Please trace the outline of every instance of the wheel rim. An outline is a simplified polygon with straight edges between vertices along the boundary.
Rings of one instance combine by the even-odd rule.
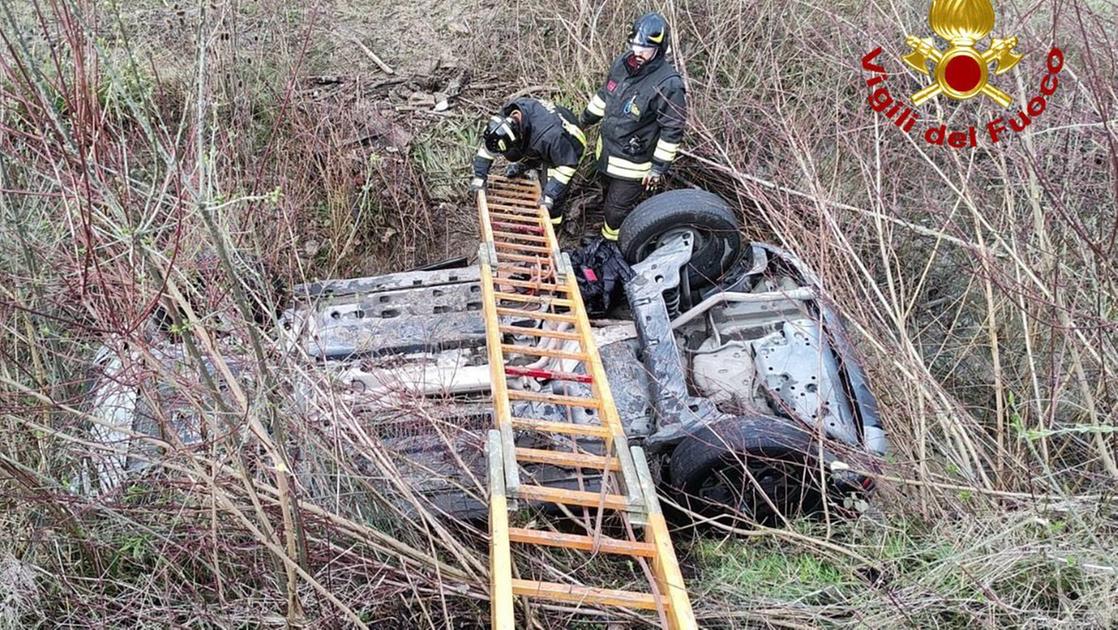
[[[688,271],[693,282],[706,282],[711,281],[723,273],[728,267],[728,257],[733,249],[726,243],[727,239],[719,237],[713,230],[692,226],[681,226],[672,228],[643,243],[637,250],[637,262],[645,260],[658,248],[673,238],[680,235],[690,235],[692,242],[692,256],[685,267]],[[695,266],[696,259],[706,259],[707,251],[712,248],[717,248],[718,260],[717,268],[707,271]],[[704,262],[703,267],[707,266]]]
[[[638,250],[638,262],[644,260],[657,249],[676,237],[690,235],[692,244],[692,253],[701,251],[707,244],[709,240],[703,231],[690,227],[676,227],[668,230],[645,242]]]

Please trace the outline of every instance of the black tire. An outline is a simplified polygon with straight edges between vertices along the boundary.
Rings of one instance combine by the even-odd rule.
[[[629,264],[637,264],[654,251],[661,237],[674,230],[689,228],[696,234],[695,251],[688,265],[689,278],[692,286],[700,286],[714,282],[738,260],[742,249],[740,227],[734,213],[727,203],[715,194],[697,189],[678,189],[656,195],[639,204],[626,218],[620,228],[619,247]]]
[[[670,482],[681,505],[702,516],[749,520],[767,524],[780,523],[779,513],[788,518],[798,514],[813,513],[821,509],[823,498],[818,478],[819,472],[813,453],[817,447],[810,433],[787,420],[759,415],[737,417],[708,426],[683,440],[672,452],[670,463]]]

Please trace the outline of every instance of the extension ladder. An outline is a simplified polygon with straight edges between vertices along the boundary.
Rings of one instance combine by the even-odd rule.
[[[502,630],[515,628],[513,595],[561,603],[657,611],[662,627],[686,630],[697,626],[643,450],[628,446],[569,260],[561,252],[546,210],[539,206],[540,189],[536,180],[490,177],[487,190],[477,194],[482,241],[479,256],[495,424],[488,433],[491,627]],[[572,549],[595,554],[627,555],[651,576],[647,593],[514,578],[511,543]],[[519,501],[558,505],[569,514],[571,509],[597,508],[597,517],[585,536],[532,528],[510,527],[509,511]],[[521,463],[549,464],[579,475],[588,470],[600,480],[601,491],[575,490],[530,483],[520,478]],[[577,411],[585,422],[561,422],[512,415],[512,400],[551,404],[567,411],[569,418]],[[578,384],[585,395],[562,395],[510,388],[508,381],[524,377]],[[515,431],[563,436],[571,442],[572,450],[521,448],[515,442]],[[603,536],[602,515],[621,513],[626,538]],[[579,448],[577,438],[592,439],[603,447],[599,455]],[[507,366],[505,359],[520,356],[536,360],[528,367]],[[643,540],[638,539],[633,526],[643,528]]]

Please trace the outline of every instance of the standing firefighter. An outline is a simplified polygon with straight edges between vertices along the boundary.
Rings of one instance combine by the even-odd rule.
[[[483,136],[484,140],[474,159],[474,176],[470,185],[471,190],[482,189],[496,155],[501,154],[511,163],[506,170],[506,176],[517,177],[532,169],[546,165],[546,180],[539,203],[547,209],[553,225],[560,225],[563,219],[562,202],[569,183],[575,172],[585,147],[585,136],[577,125],[575,115],[567,109],[542,100],[522,98],[506,104],[498,114],[491,117]]]
[[[669,28],[662,15],[654,12],[639,17],[634,23],[629,38],[631,48],[614,62],[603,85],[589,102],[580,119],[583,128],[601,121],[600,135],[596,150],[597,168],[603,184],[605,221],[602,230],[603,237],[612,241],[617,240],[621,223],[636,204],[643,192],[657,187],[676,156],[683,134],[686,116],[685,90],[681,77],[665,57],[669,47]]]

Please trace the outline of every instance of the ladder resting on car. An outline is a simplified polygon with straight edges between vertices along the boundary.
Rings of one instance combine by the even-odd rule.
[[[642,448],[629,446],[617,412],[576,281],[560,248],[546,210],[539,206],[540,188],[534,180],[491,177],[486,190],[477,195],[482,240],[479,256],[495,425],[488,435],[490,560],[491,574],[490,592],[492,627],[503,630],[515,628],[514,595],[598,610],[613,608],[654,611],[664,628],[687,629],[697,625]],[[577,584],[514,578],[512,544],[566,548],[601,558],[604,554],[628,556],[651,576],[648,590],[617,590]],[[562,533],[553,530],[512,526],[509,511],[518,501],[561,506],[565,511],[595,509],[597,516],[587,535]],[[544,464],[599,479],[599,489],[571,489],[540,484],[521,478],[522,464]],[[570,450],[516,447],[517,431],[568,437]],[[526,377],[573,384],[574,396],[510,387],[510,382]],[[522,403],[543,403],[565,410],[569,419],[577,414],[581,422],[513,416],[513,409],[536,409],[539,405]],[[618,515],[625,535],[606,536],[602,526],[606,515]],[[578,446],[589,439],[601,447],[596,454]],[[529,364],[516,366],[509,358],[527,357]]]

